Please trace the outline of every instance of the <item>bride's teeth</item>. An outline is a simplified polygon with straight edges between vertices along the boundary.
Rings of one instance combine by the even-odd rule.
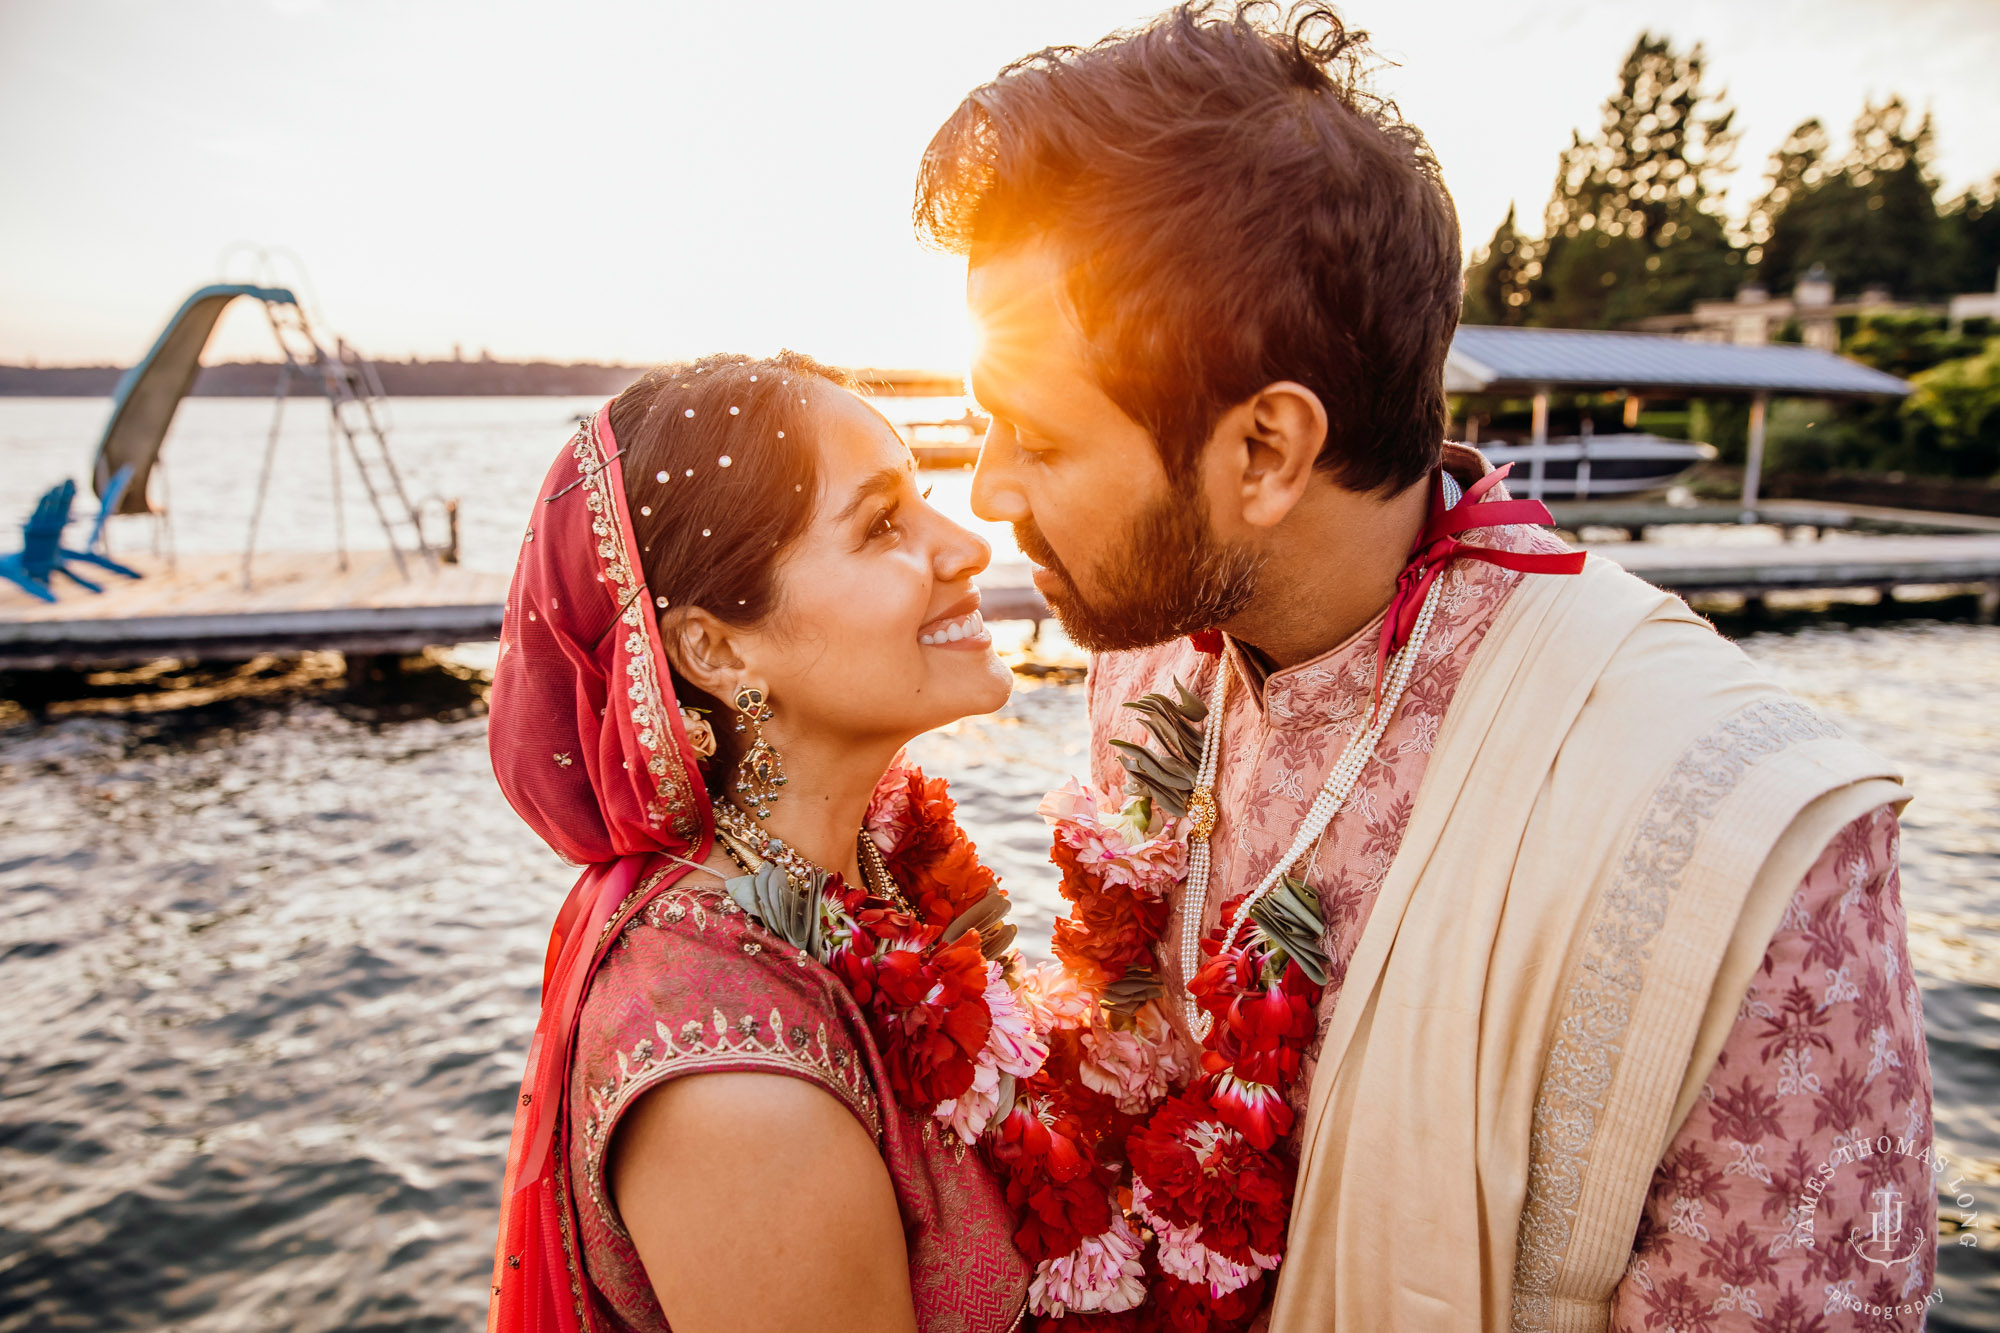
[[[970,639],[979,639],[984,633],[983,617],[977,611],[949,622],[933,632],[919,634],[919,643],[925,646],[937,646]]]

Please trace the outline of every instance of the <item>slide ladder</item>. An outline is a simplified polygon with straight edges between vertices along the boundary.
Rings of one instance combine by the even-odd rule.
[[[398,570],[408,578],[412,560],[435,567],[445,554],[426,539],[417,507],[413,503],[387,443],[385,394],[374,365],[338,338],[330,351],[315,333],[301,304],[266,300],[263,304],[285,363],[278,392],[280,416],[274,416],[263,472],[259,479],[257,511],[261,511],[289,378],[296,376],[316,385],[329,403],[332,441],[336,456],[344,450],[383,529]],[[256,517],[253,513],[250,541],[245,553],[245,581],[255,540]],[[334,470],[336,513],[339,509],[339,467]],[[344,525],[341,556],[345,565]]]

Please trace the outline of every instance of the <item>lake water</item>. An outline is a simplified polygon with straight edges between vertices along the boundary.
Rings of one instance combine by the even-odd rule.
[[[482,1320],[496,1195],[522,1053],[533,1024],[547,920],[573,877],[508,810],[489,774],[475,653],[412,678],[393,698],[348,698],[329,658],[228,670],[118,673],[41,721],[0,714],[0,976],[9,1002],[0,1031],[0,1328],[459,1329]],[[1911,618],[1870,625],[1827,620],[1745,638],[1746,649],[1791,688],[1903,765],[1918,798],[1905,818],[1903,879],[1936,1076],[1938,1142],[1976,1200],[1978,1248],[1945,1247],[1937,1328],[2000,1330],[2000,723],[2000,629]],[[928,771],[952,778],[967,826],[1014,893],[1029,948],[1043,950],[1058,903],[1034,799],[1084,764],[1083,692],[1060,677],[1023,678],[1005,711],[924,737],[916,748]],[[542,473],[587,400],[398,400],[396,445],[414,490],[461,496],[465,562],[504,568]],[[179,549],[238,550],[269,405],[194,399],[168,448]],[[84,472],[106,408],[95,400],[0,400],[0,524],[11,525],[48,483]],[[332,539],[323,424],[297,409],[280,449],[268,545],[325,550]],[[938,475],[940,502],[962,514],[967,475]],[[150,541],[148,520],[128,520],[114,539],[130,550]],[[350,536],[368,542],[350,483]]]

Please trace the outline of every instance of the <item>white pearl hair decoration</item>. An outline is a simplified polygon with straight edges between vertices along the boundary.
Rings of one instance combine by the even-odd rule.
[[[684,416],[687,418],[692,418],[696,415],[694,409],[690,408],[684,410]]]
[[[1306,813],[1289,848],[1241,904],[1222,946],[1230,949],[1249,918],[1249,909],[1281,881],[1284,875],[1313,849],[1373,758],[1406,689],[1434,618],[1444,580],[1437,580],[1427,594],[1408,642],[1389,661],[1377,707],[1364,719]],[[1181,984],[1184,993],[1199,968],[1208,892],[1211,857],[1210,839],[1190,840],[1187,881],[1182,903]],[[1212,794],[1216,778],[1231,669],[1225,661],[1218,663],[1217,679],[1211,691],[1195,790]],[[1188,1029],[1197,1042],[1206,1040],[1214,1020],[1185,993],[1181,1004]]]
[[[656,473],[656,481],[660,483],[666,483],[669,479],[669,475],[665,470],[661,470]]]
[[[731,456],[727,455],[723,455],[718,458],[718,466],[722,468],[727,468],[732,466],[733,460]]]
[[[733,405],[728,408],[729,415],[734,416],[739,415],[740,411],[738,406]]]

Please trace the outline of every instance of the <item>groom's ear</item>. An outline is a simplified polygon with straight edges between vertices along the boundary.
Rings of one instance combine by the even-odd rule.
[[[1300,383],[1282,380],[1268,385],[1224,414],[1211,441],[1211,464],[1224,472],[1221,477],[1210,476],[1237,500],[1238,516],[1247,527],[1274,528],[1290,515],[1305,495],[1328,432],[1327,412],[1318,395]]]

